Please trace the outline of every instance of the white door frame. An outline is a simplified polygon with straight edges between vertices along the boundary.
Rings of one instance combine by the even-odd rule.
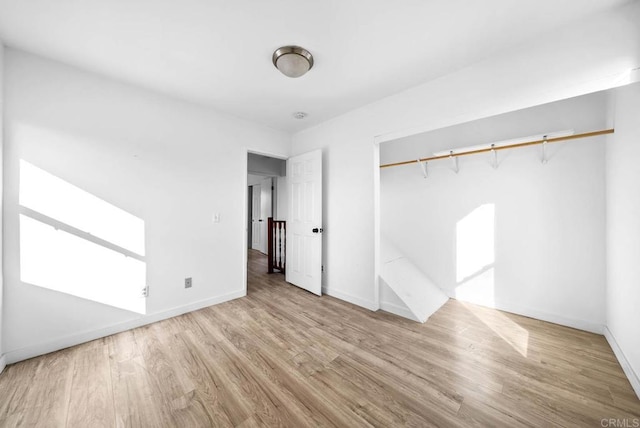
[[[259,218],[260,238],[260,244],[261,252],[268,255],[268,234],[269,236],[268,227],[268,218],[272,217],[276,219],[273,215],[273,196],[275,184],[274,183],[273,177],[264,177],[260,185],[260,214]],[[267,198],[263,197],[268,194]]]
[[[373,140],[373,169],[374,215],[374,301],[374,305],[376,310],[380,308],[380,261],[381,257],[380,252],[380,239],[381,235],[380,222],[381,211],[380,202],[380,148],[381,138],[375,137]]]
[[[278,159],[286,160],[291,156],[280,153],[266,152],[266,151],[245,147],[243,150],[244,155],[243,164],[243,177],[241,181],[244,189],[243,192],[244,196],[243,201],[244,220],[243,239],[242,267],[243,277],[242,281],[244,288],[244,295],[247,295],[248,277],[247,271],[248,255],[248,224],[249,220],[248,213],[248,156],[250,153]]]
[[[251,245],[251,249],[256,249],[261,251],[262,243],[262,229],[259,221],[262,207],[261,204],[261,200],[262,184],[254,184],[250,186],[252,190],[252,194],[251,209],[250,217],[252,232],[251,230],[252,240]],[[258,213],[256,216],[256,210]],[[258,230],[256,232],[256,226]]]

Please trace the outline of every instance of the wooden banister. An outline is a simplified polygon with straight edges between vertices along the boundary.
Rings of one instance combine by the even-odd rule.
[[[274,220],[271,216],[268,219],[268,249],[267,253],[268,259],[268,272],[273,274],[275,270],[285,274],[286,262],[286,221]]]

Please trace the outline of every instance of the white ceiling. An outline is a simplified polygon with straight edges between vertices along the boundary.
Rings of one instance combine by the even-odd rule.
[[[59,0],[0,0],[0,35],[5,45],[37,54],[174,96],[206,104],[222,111],[279,129],[293,132],[484,59],[501,50],[526,41],[543,32],[627,2],[623,0],[338,0]],[[271,64],[271,53],[285,44],[298,44],[311,51],[316,61],[314,68],[300,79],[285,78]],[[299,121],[291,116],[296,111],[308,112],[308,118]]]

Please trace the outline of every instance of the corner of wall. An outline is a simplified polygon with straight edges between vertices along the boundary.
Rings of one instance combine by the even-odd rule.
[[[604,326],[604,335],[607,341],[611,347],[616,357],[635,392],[640,400],[640,377],[636,374],[616,340],[615,338],[607,326]]]
[[[633,83],[617,89],[611,93],[608,114],[616,132],[610,136],[606,152],[606,222],[607,241],[606,246],[607,271],[606,292],[606,324],[604,334],[630,383],[640,399],[640,340],[638,339],[637,328],[640,316],[637,310],[637,303],[640,298],[640,289],[636,286],[640,278],[640,268],[637,263],[640,251],[632,237],[640,233],[640,199],[638,195],[640,174],[636,167],[640,154],[637,141],[640,136],[640,128],[637,121],[637,112],[640,107],[640,83]]]
[[[478,300],[471,298],[461,298],[450,290],[444,290],[449,298],[477,305],[496,309],[501,311],[539,320],[562,326],[576,329],[602,335],[605,326],[595,322],[587,320],[564,317],[556,314],[530,307],[511,301],[506,301],[502,300],[490,302],[482,300]]]
[[[329,288],[322,286],[322,293],[329,296],[345,301],[352,304],[372,311],[376,311],[380,309],[378,304],[376,302],[364,299]]]
[[[3,121],[4,93],[4,46],[1,39],[0,42],[0,373],[2,372],[5,366],[5,358],[3,354],[2,335],[3,323],[2,324],[3,313],[3,295],[4,281],[3,244],[3,235],[2,231],[4,222],[2,217],[4,196],[3,195],[3,157],[4,147],[3,143],[4,129]]]
[[[408,309],[392,303],[383,301],[380,301],[380,310],[408,319],[421,323],[422,321],[420,320]]]
[[[11,351],[0,357],[0,373],[4,364],[11,364],[35,357],[108,336],[178,316],[242,297],[246,296],[246,290],[243,289],[238,291],[229,293],[225,295],[203,300],[139,318],[123,322],[110,325],[97,330],[90,330],[76,333],[50,341],[46,343],[39,343],[35,345]]]

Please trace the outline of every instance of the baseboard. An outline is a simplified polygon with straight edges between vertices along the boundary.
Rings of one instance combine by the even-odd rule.
[[[6,363],[6,356],[4,355],[3,354],[0,358],[0,375],[4,369],[5,368],[7,364]]]
[[[476,301],[472,299],[460,299],[448,290],[444,291],[450,298],[482,306],[488,307],[515,314],[548,322],[597,334],[603,334],[604,325],[583,320],[569,318],[539,310],[522,306],[518,304],[511,302],[500,301],[496,302]]]
[[[387,302],[380,301],[380,309],[382,310],[399,316],[405,318],[412,320],[412,321],[421,322],[408,308],[397,305]]]
[[[2,358],[6,364],[12,364],[24,360],[56,351],[135,328],[170,318],[210,306],[238,298],[247,295],[244,289],[232,293],[196,302],[132,320],[111,325],[97,330],[87,331],[57,339],[46,343],[25,347],[20,349],[7,352]]]
[[[322,293],[339,299],[350,303],[367,309],[373,311],[377,311],[379,308],[375,302],[366,300],[361,298],[350,295],[327,287],[322,287]]]
[[[631,385],[640,400],[640,377],[636,374],[610,330],[605,325],[604,329],[604,335],[612,349]]]

